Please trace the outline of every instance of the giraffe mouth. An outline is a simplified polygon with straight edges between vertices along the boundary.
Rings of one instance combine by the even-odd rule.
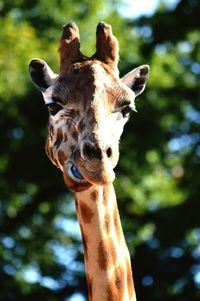
[[[68,176],[73,180],[79,183],[85,183],[87,182],[83,177],[81,173],[80,173],[78,169],[73,162],[69,161],[68,160],[66,165]]]
[[[94,173],[92,169],[92,171],[88,168],[83,164],[79,164],[79,170],[77,167],[74,163],[73,161],[69,160],[66,163],[66,171],[69,178],[74,182],[78,184],[82,184],[101,185],[105,185],[114,181],[115,175],[113,169],[107,170],[102,169],[102,170],[97,167]]]

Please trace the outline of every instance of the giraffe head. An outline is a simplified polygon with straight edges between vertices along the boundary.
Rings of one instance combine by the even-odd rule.
[[[148,65],[143,65],[133,70],[121,79],[119,78],[119,74],[117,66],[118,62],[118,44],[117,39],[113,36],[111,26],[101,22],[97,25],[96,53],[90,58],[83,55],[80,51],[79,30],[73,21],[63,27],[63,32],[60,41],[59,51],[60,55],[60,70],[59,75],[53,73],[53,72],[44,60],[34,59],[30,62],[29,68],[31,77],[35,86],[42,92],[45,104],[49,110],[49,121],[48,134],[46,142],[46,150],[47,154],[53,163],[59,167],[63,173],[64,179],[69,189],[75,192],[87,189],[92,185],[105,185],[111,183],[114,179],[115,175],[113,170],[118,161],[119,155],[119,140],[124,126],[127,121],[130,110],[135,108],[134,102],[136,97],[143,92],[149,69]]]

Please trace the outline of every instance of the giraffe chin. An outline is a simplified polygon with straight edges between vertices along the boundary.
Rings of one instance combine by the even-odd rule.
[[[87,181],[93,185],[102,186],[110,184],[114,181],[115,177],[115,174],[113,170],[111,171],[113,172],[109,172],[111,173],[105,175],[104,173],[97,174],[97,173],[93,174],[89,175],[91,174],[86,175],[85,178]]]
[[[71,192],[79,192],[87,190],[92,186],[92,184],[86,181],[82,182],[76,182],[71,178],[70,177],[68,174],[66,169],[63,170],[63,175],[64,181],[66,185]]]
[[[94,185],[100,186],[107,185],[113,182],[115,178],[115,174],[112,168],[105,168],[105,165],[99,165],[95,172],[89,170],[85,167],[86,166],[81,164],[78,168],[79,170],[79,171],[86,181]]]
[[[82,166],[78,169],[75,164],[70,161],[67,161],[63,170],[63,176],[65,183],[69,189],[73,192],[80,192],[88,189],[92,186],[94,185],[98,186],[107,185],[113,182],[115,178],[115,174],[113,170],[112,169],[108,172],[107,170],[96,173],[92,173],[88,171]]]

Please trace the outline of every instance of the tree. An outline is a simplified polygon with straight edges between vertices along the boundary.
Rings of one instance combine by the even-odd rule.
[[[67,300],[75,291],[87,296],[83,262],[83,252],[76,220],[73,198],[64,185],[60,172],[55,170],[46,157],[44,150],[44,144],[48,114],[42,104],[42,99],[30,82],[27,70],[28,61],[33,57],[42,57],[57,71],[58,67],[57,43],[60,33],[59,27],[73,17],[81,29],[82,51],[89,55],[94,51],[95,27],[99,20],[103,19],[113,25],[113,30],[120,43],[120,68],[122,75],[135,66],[145,63],[150,65],[151,71],[146,90],[136,104],[138,113],[131,113],[131,118],[122,137],[120,161],[116,171],[119,176],[115,184],[119,197],[119,205],[124,229],[132,257],[138,300],[199,300],[199,242],[200,238],[199,217],[199,179],[200,145],[199,132],[200,118],[199,105],[200,43],[198,31],[198,23],[200,12],[200,5],[197,1],[181,0],[174,9],[169,9],[163,0],[153,16],[141,18],[133,22],[119,14],[119,1],[107,2],[102,0],[92,3],[86,0],[66,4],[66,1],[9,1],[1,5],[0,68],[1,72],[0,83],[1,138],[0,157],[0,197],[1,211],[0,228],[1,232],[0,257],[1,270],[0,301],[19,300]]]

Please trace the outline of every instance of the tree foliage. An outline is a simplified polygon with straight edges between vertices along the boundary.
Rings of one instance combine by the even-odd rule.
[[[120,70],[122,75],[137,65],[145,63],[150,65],[151,71],[146,90],[137,102],[138,113],[131,113],[131,118],[125,129],[120,146],[121,156],[116,172],[118,176],[115,183],[123,226],[132,258],[136,289],[139,300],[194,301],[200,299],[200,221],[199,217],[200,207],[199,197],[200,185],[200,101],[200,42],[199,31],[200,3],[196,0],[180,0],[175,7],[171,8],[166,5],[166,1],[161,1],[157,10],[151,17],[141,17],[133,22],[120,14],[121,1],[100,1],[91,2],[87,0],[68,2],[63,0],[55,1],[0,1],[0,24],[1,28],[0,43],[0,127],[1,131],[0,162],[0,263],[1,269],[0,300],[5,301],[41,300],[46,301],[69,300],[75,292],[87,296],[86,282],[84,276],[83,253],[78,225],[76,219],[73,197],[63,183],[61,173],[55,170],[45,155],[44,146],[48,114],[43,106],[42,98],[31,84],[27,69],[28,61],[34,57],[40,57],[48,61],[55,71],[59,68],[57,49],[61,25],[74,18],[80,29],[83,53],[90,55],[94,51],[95,41],[95,26],[102,19],[113,25],[113,30],[120,43]]]

